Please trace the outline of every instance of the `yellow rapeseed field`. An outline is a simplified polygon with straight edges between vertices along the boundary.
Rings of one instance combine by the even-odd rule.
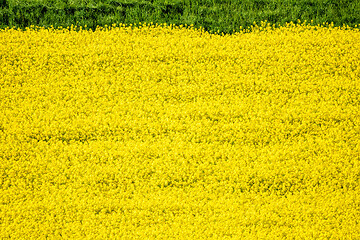
[[[0,239],[154,239],[360,239],[360,31],[349,27],[317,26],[300,23],[276,27],[264,24],[232,35],[211,34],[201,29],[163,25],[113,26],[91,30],[70,28],[59,29],[34,27],[24,30],[0,29]]]

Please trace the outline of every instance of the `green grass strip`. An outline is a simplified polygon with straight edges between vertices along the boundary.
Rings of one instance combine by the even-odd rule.
[[[22,0],[0,0],[0,28],[12,27],[25,28],[33,25],[47,27],[67,27],[72,25],[87,26],[92,29],[96,27],[121,23],[129,24],[142,22],[165,23],[178,25],[185,24],[203,28],[208,31],[228,33],[239,30],[240,26],[247,28],[257,22],[266,21],[272,24],[281,25],[287,22],[306,21],[313,20],[314,24],[332,23],[336,26],[348,25],[352,27],[360,23],[360,1],[346,0],[199,0],[195,1],[185,0],[156,0],[150,1],[130,0]]]

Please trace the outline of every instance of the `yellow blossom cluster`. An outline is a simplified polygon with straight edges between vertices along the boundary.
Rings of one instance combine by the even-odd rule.
[[[360,239],[360,31],[346,27],[318,26],[291,24],[275,28],[265,24],[231,35],[211,34],[203,30],[182,26],[142,24],[135,26],[116,25],[92,31],[74,27],[61,29],[33,27],[23,30],[9,28],[0,30],[0,239],[153,239]]]

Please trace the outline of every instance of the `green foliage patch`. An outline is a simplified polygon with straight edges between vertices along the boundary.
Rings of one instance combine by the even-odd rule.
[[[142,22],[165,23],[180,25],[185,24],[203,28],[208,31],[230,33],[239,30],[240,26],[247,28],[255,22],[267,21],[272,24],[282,24],[286,22],[306,21],[314,20],[314,24],[321,24],[325,22],[333,22],[335,26],[349,25],[354,26],[360,23],[360,1],[344,0],[220,0],[200,0],[194,1],[184,0],[66,0],[0,0],[0,28],[11,27],[25,28],[34,25],[48,27],[67,27],[72,24],[82,26],[86,25],[93,30],[98,26],[111,25],[115,23],[122,23],[129,24]]]

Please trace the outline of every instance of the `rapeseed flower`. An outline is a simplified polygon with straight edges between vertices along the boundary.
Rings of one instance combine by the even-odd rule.
[[[116,25],[91,31],[74,27],[61,29],[34,27],[23,30],[8,28],[0,31],[0,238],[29,239],[49,238],[96,239],[131,238],[177,238],[208,239],[291,238],[312,239],[334,238],[359,239],[360,195],[359,183],[360,159],[359,129],[360,71],[360,34],[358,30],[342,27],[288,24],[279,28],[264,24],[232,35],[211,34],[200,28],[142,24],[134,26]]]

